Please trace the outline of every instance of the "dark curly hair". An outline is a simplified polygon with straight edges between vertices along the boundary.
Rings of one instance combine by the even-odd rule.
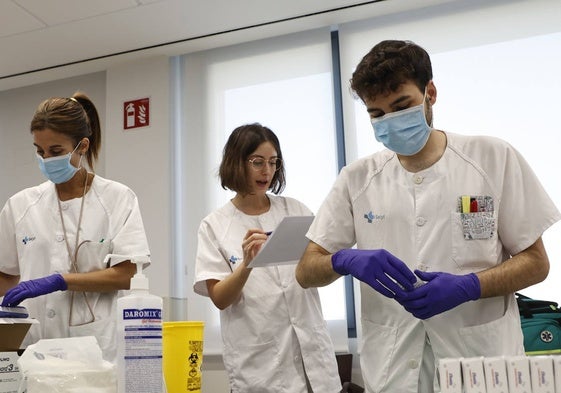
[[[357,66],[350,80],[351,90],[363,101],[367,99],[371,100],[380,94],[388,94],[397,90],[399,86],[408,81],[414,82],[421,92],[424,92],[426,85],[432,78],[432,68],[429,55],[425,50],[411,41],[385,40],[375,46],[365,55]]]

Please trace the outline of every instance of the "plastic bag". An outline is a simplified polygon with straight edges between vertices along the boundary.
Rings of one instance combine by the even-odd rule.
[[[94,336],[68,338],[39,340],[36,344],[29,345],[18,361],[19,368],[22,374],[22,382],[18,391],[20,393],[117,393],[116,369],[113,363],[103,360],[101,350]]]

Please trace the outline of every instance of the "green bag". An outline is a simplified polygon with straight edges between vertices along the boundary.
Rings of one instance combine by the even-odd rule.
[[[524,340],[524,346],[526,355],[561,354],[561,310],[558,309],[558,303],[552,301],[538,300],[532,299],[519,293],[515,293],[519,309]]]

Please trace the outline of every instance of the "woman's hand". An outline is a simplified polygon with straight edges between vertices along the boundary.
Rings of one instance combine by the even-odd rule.
[[[212,280],[210,279],[206,281],[209,296],[215,305],[222,310],[239,301],[243,288],[247,281],[252,269],[247,267],[257,254],[269,236],[261,229],[249,229],[244,237],[242,241],[243,261],[241,265],[233,270],[232,274],[222,280]]]
[[[45,277],[21,282],[16,286],[7,291],[2,302],[1,306],[9,306],[14,307],[20,304],[23,300],[51,293],[57,291],[65,291],[68,287],[62,275],[58,273]]]
[[[249,263],[253,260],[261,248],[268,238],[268,236],[263,230],[259,229],[249,229],[246,234],[242,242],[243,258],[243,264],[245,268],[248,268]]]

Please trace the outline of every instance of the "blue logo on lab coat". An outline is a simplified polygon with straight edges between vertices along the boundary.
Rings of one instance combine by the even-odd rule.
[[[383,220],[385,217],[385,215],[373,214],[372,211],[367,212],[369,213],[364,214],[364,218],[371,224],[374,220]]]
[[[33,237],[25,236],[22,240],[23,244],[27,245],[30,242],[35,240],[36,238],[37,237]]]

